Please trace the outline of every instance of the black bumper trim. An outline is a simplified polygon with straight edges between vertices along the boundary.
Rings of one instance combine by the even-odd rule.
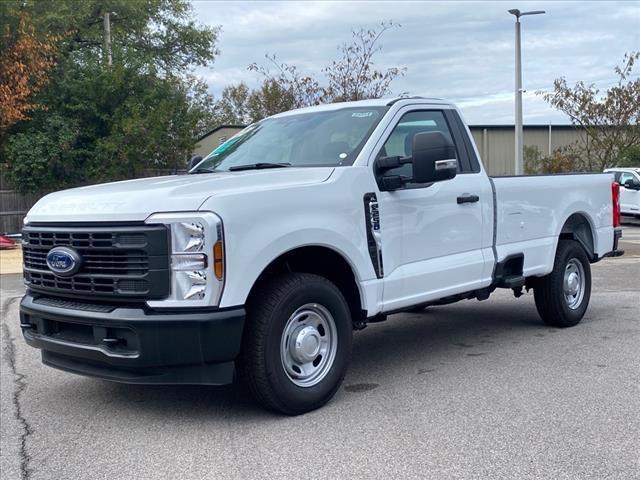
[[[624,255],[624,250],[618,249],[619,240],[622,238],[622,228],[616,227],[614,230],[614,238],[613,247],[612,251],[606,253],[600,258],[611,257],[618,257]]]
[[[212,364],[192,365],[173,367],[138,369],[121,369],[80,361],[45,350],[42,350],[42,364],[67,372],[121,383],[134,384],[160,384],[164,385],[179,384],[208,385],[223,385],[232,383],[234,377],[235,365],[233,361]]]
[[[244,307],[207,311],[188,309],[182,311],[160,312],[138,307],[122,306],[108,312],[65,308],[34,302],[34,296],[27,294],[22,300],[20,308],[20,321],[24,338],[29,345],[42,350],[43,363],[67,371],[127,383],[152,383],[225,384],[233,381],[234,361],[240,350],[245,314]]]

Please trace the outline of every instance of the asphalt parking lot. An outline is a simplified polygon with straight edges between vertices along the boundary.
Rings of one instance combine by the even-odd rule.
[[[594,284],[590,307],[581,325],[564,331],[543,326],[537,315],[531,294],[516,300],[509,292],[499,291],[487,302],[468,301],[432,309],[422,314],[400,314],[355,334],[354,357],[343,387],[329,405],[309,414],[291,419],[265,412],[251,402],[239,387],[128,386],[80,377],[47,368],[40,364],[39,352],[26,346],[19,331],[17,309],[22,287],[19,274],[0,276],[2,299],[1,415],[0,474],[1,479],[168,478],[192,479],[315,478],[463,478],[640,479],[640,222],[624,227],[624,257],[605,260],[593,266]]]

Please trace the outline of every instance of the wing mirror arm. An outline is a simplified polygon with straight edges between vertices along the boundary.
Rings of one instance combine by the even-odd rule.
[[[390,191],[397,190],[404,187],[404,185],[412,179],[410,178],[398,175],[383,175],[388,171],[402,166],[406,164],[411,164],[413,160],[411,156],[405,157],[395,156],[376,158],[375,167],[376,175],[378,178],[380,188],[384,191]]]
[[[405,157],[397,156],[390,156],[388,157],[382,157],[377,159],[375,163],[376,169],[380,172],[400,167],[401,165],[412,163],[412,156]]]

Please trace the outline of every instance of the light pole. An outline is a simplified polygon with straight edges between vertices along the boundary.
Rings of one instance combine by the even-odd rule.
[[[531,15],[544,14],[546,11],[535,11],[521,12],[517,9],[511,9],[507,11],[516,17],[515,28],[515,121],[515,175],[521,175],[523,172],[523,124],[522,101],[522,79],[521,56],[521,43],[520,16]]]

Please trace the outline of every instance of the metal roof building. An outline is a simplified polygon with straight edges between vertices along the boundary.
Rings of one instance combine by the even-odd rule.
[[[515,170],[514,164],[515,136],[515,127],[511,125],[471,125],[470,128],[479,152],[489,175],[513,175]],[[556,149],[569,146],[585,140],[585,135],[584,131],[571,125],[526,125],[523,127],[524,139],[523,146],[536,146],[543,156],[551,155]]]

